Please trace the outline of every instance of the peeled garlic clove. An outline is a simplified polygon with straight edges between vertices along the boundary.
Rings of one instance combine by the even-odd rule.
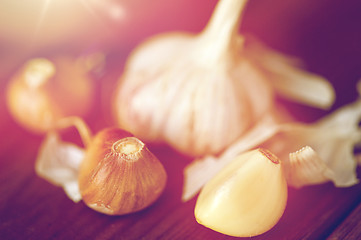
[[[81,116],[85,115],[90,108],[93,100],[94,88],[94,84],[91,80],[88,74],[89,70],[89,66],[85,64],[87,58],[57,57],[53,59],[36,58],[31,59],[12,77],[7,88],[7,103],[10,113],[19,124],[29,130],[36,133],[43,133],[52,128],[55,122],[61,118],[72,115]]]
[[[321,184],[331,180],[334,178],[334,172],[328,168],[326,164],[319,156],[310,146],[306,146],[295,152],[289,154],[289,162],[285,168],[287,181],[288,184],[295,187],[301,187],[305,185]]]
[[[267,150],[263,149],[256,149],[240,155],[224,168],[212,179],[203,188],[197,200],[194,213],[197,221],[201,224],[218,232],[228,235],[240,237],[247,237],[259,235],[271,229],[280,219],[286,207],[287,195],[287,186],[281,163],[277,157]]]
[[[147,207],[153,203],[162,193],[166,185],[167,175],[163,166],[160,162],[146,147],[143,142],[122,130],[110,128],[100,131],[94,138],[87,148],[85,158],[81,165],[79,175],[79,188],[84,201],[90,208],[103,213],[111,215],[120,215],[138,211]]]

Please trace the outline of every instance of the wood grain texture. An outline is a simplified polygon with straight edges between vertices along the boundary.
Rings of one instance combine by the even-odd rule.
[[[340,224],[328,238],[328,239],[332,240],[341,239],[360,239],[361,235],[361,217],[360,219],[361,213],[361,205],[359,204],[356,209],[354,209],[350,215]]]
[[[87,207],[82,202],[74,203],[68,199],[60,188],[54,186],[39,178],[34,172],[33,165],[37,152],[37,148],[41,141],[40,137],[30,135],[18,128],[18,140],[23,142],[21,151],[17,150],[17,144],[11,144],[9,148],[1,151],[0,188],[0,233],[1,239],[162,239],[234,239],[234,238],[217,233],[198,224],[195,220],[193,214],[195,199],[183,204],[180,200],[182,185],[182,176],[181,171],[187,162],[181,156],[166,147],[155,147],[151,149],[160,159],[164,164],[169,175],[169,179],[165,192],[155,204],[140,212],[123,216],[108,216],[95,212]],[[270,231],[253,239],[324,239],[333,232],[332,237],[339,237],[336,239],[344,239],[348,237],[361,237],[360,232],[357,227],[361,219],[359,203],[361,202],[361,185],[348,188],[336,188],[331,184],[307,187],[299,190],[289,189],[289,198],[285,213],[278,224]]]

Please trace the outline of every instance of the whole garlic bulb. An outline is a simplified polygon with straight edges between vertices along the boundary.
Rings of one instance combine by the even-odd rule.
[[[210,22],[203,32],[197,35],[173,33],[157,36],[141,45],[133,52],[126,66],[124,74],[121,78],[115,97],[115,114],[120,127],[133,133],[146,141],[159,142],[166,142],[178,150],[189,155],[198,156],[209,154],[215,154],[221,151],[238,138],[260,118],[268,112],[272,105],[273,93],[271,87],[264,77],[251,62],[239,55],[242,49],[243,39],[239,38],[238,33],[239,20],[246,1],[222,0],[218,5]]]
[[[334,92],[332,86],[324,78],[307,72],[298,68],[293,60],[267,48],[261,44],[247,46],[243,36],[238,34],[240,19],[247,0],[220,0],[209,23],[201,33],[194,35],[187,33],[169,33],[156,36],[140,45],[130,56],[116,91],[113,103],[116,119],[120,127],[129,131],[146,141],[165,142],[184,154],[198,157],[218,154],[224,150],[274,112],[275,93],[285,96],[289,99],[322,108],[328,108],[334,101]]]
[[[16,73],[10,81],[7,88],[7,103],[9,111],[14,118],[20,125],[33,132],[42,133],[53,127],[56,121],[63,117],[75,115],[80,116],[84,116],[90,109],[93,100],[94,92],[94,83],[88,74],[92,66],[87,65],[89,58],[84,58],[60,57],[60,56],[53,59],[37,58],[31,59],[25,63],[23,67]]]
[[[287,183],[282,168],[282,164],[278,158],[268,150],[259,148],[242,154],[237,157],[205,185],[200,194],[197,200],[194,212],[197,221],[201,224],[216,231],[232,236],[243,237],[247,237],[259,235],[271,229],[280,219],[285,209],[287,200]]]
[[[91,208],[100,212],[111,215],[121,215],[141,210],[152,204],[161,194],[165,188],[167,177],[166,171],[161,163],[146,147],[140,140],[134,137],[129,133],[120,129],[112,128],[101,130],[92,140],[86,150],[85,157],[80,166],[78,179],[80,192],[84,202]]]

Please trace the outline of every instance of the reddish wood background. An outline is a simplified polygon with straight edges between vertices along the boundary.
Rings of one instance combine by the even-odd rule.
[[[182,185],[182,170],[189,160],[165,146],[149,146],[165,165],[169,178],[165,192],[155,204],[140,212],[124,216],[109,217],[90,210],[81,202],[76,204],[67,198],[61,189],[50,184],[36,175],[34,169],[34,162],[42,136],[31,134],[17,125],[8,113],[5,102],[5,87],[11,76],[25,59],[10,54],[0,55],[0,90],[0,239],[228,239],[234,239],[208,229],[196,223],[193,214],[195,199],[183,204],[180,200]],[[310,0],[288,2],[279,0],[274,1],[254,0],[249,3],[249,10],[245,15],[242,31],[254,34],[276,49],[299,57],[304,60],[309,70],[327,77],[336,88],[337,101],[332,110],[356,99],[355,83],[361,78],[361,2],[357,0],[342,1]],[[307,187],[297,190],[290,188],[286,211],[277,225],[272,230],[254,239],[361,239],[361,184],[348,188],[335,188],[331,183],[323,185]],[[113,85],[120,74],[128,51],[115,49],[109,55],[107,68],[104,75],[98,77],[98,93],[94,110],[86,119],[94,132],[112,124],[107,103]],[[302,121],[310,121],[328,113],[288,103],[289,110]],[[38,52],[32,56],[45,56],[55,54],[62,50]],[[0,45],[0,50],[5,49],[6,45]]]

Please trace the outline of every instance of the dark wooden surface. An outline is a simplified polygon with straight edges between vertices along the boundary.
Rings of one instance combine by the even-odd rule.
[[[0,55],[0,62],[3,67],[0,72],[0,233],[0,239],[8,240],[19,239],[176,239],[235,239],[218,233],[199,225],[195,220],[193,213],[195,199],[183,204],[180,200],[183,179],[182,170],[189,160],[165,146],[150,146],[151,150],[156,154],[163,163],[168,173],[169,179],[164,193],[154,205],[140,212],[123,216],[106,216],[87,208],[82,202],[74,203],[66,197],[63,190],[50,184],[37,176],[34,170],[34,162],[43,136],[31,134],[16,124],[8,113],[5,102],[5,87],[10,77],[22,61],[22,56],[17,57],[9,55]],[[280,1],[254,1],[250,5],[249,12],[245,15],[244,29],[258,36],[275,48],[302,58],[309,69],[328,78],[336,89],[337,101],[332,110],[356,99],[355,83],[361,78],[361,5],[359,0],[341,1],[297,1],[293,4]],[[361,239],[361,184],[348,188],[335,188],[331,183],[307,187],[298,190],[290,188],[286,211],[277,225],[268,232],[253,239]],[[112,54],[104,76],[98,82],[99,92],[95,109],[86,119],[94,132],[111,125],[109,110],[106,104],[111,89],[121,71],[127,53],[122,50]],[[298,118],[305,121],[316,119],[326,113],[318,110],[308,109],[306,115],[303,107],[289,104],[289,110]],[[274,3],[279,8],[272,8]]]
[[[183,157],[166,147],[150,147],[164,164],[169,175],[169,179],[165,192],[156,203],[147,209],[140,212],[124,216],[108,216],[100,214],[86,207],[82,202],[74,203],[66,197],[61,189],[50,184],[36,175],[34,171],[34,161],[42,138],[28,133],[15,125],[7,114],[1,114],[5,123],[1,128],[0,165],[0,233],[1,239],[233,239],[212,231],[196,223],[193,214],[195,199],[183,204],[180,200],[182,185],[182,169],[187,162]],[[356,239],[361,237],[361,203],[361,184],[348,188],[336,188],[331,184],[318,185],[297,190],[290,188],[288,201],[285,213],[277,225],[272,230],[254,239],[324,239],[329,236],[333,239]]]

